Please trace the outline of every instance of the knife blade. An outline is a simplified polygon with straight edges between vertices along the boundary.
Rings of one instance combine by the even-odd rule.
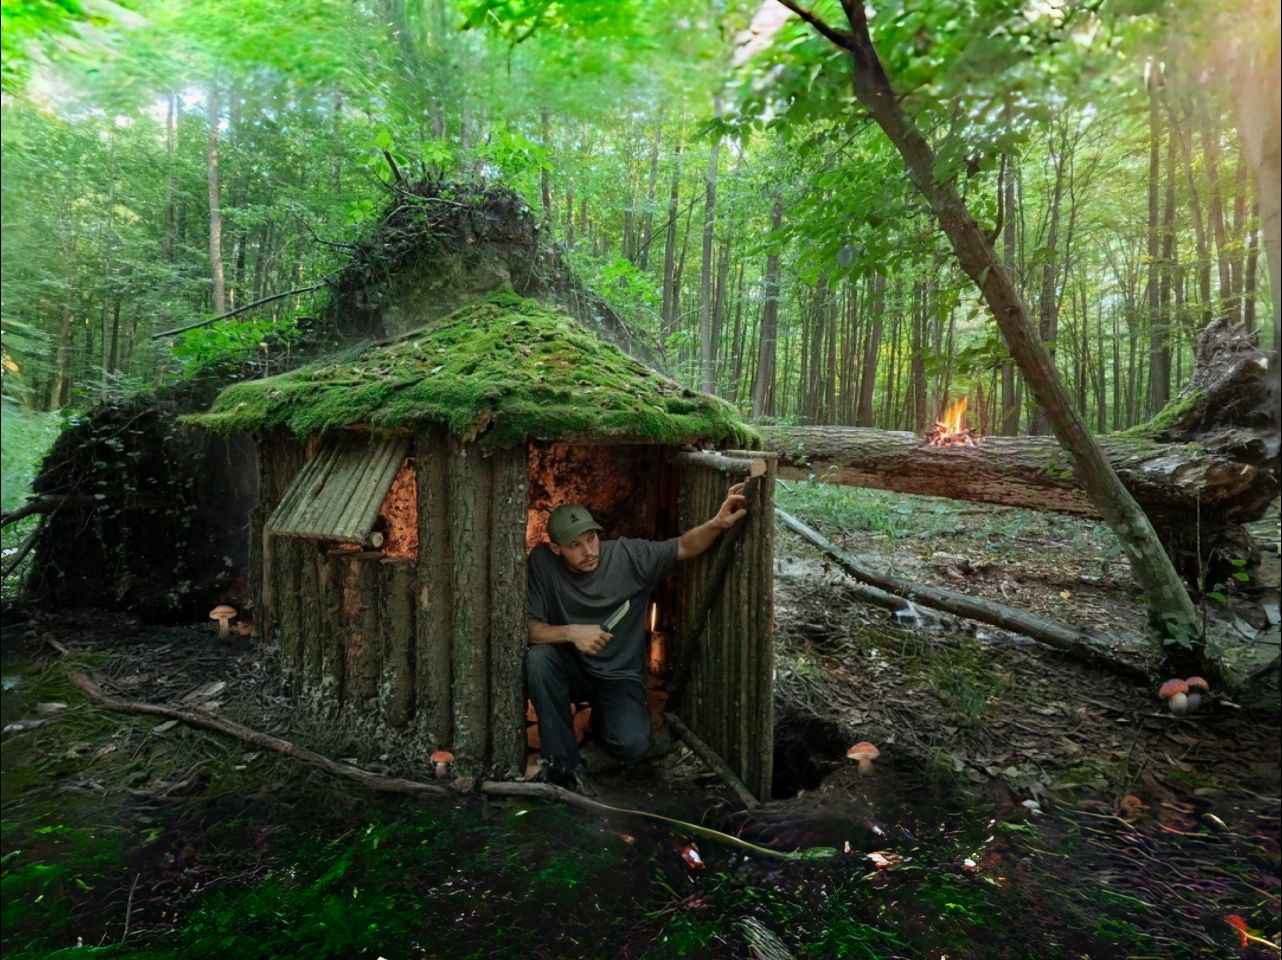
[[[630,601],[626,598],[620,606],[611,613],[602,624],[602,628],[611,632],[628,611],[630,606]]]

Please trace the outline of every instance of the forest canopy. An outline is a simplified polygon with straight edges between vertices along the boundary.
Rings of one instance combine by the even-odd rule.
[[[293,336],[299,318],[315,314],[349,244],[383,211],[392,163],[408,175],[496,182],[521,192],[576,272],[649,342],[681,384],[714,393],[764,422],[847,423],[924,430],[950,398],[966,394],[983,433],[1046,431],[996,328],[885,138],[855,102],[841,52],[798,18],[754,3],[569,3],[427,0],[234,4],[203,1],[6,3],[3,114],[3,392],[20,409],[85,408],[104,396],[151,389],[228,357],[252,362]],[[1277,345],[1251,158],[1244,153],[1240,96],[1249,65],[1277,57],[1277,5],[1268,3],[888,3],[868,21],[887,73],[936,154],[936,176],[953,180],[1017,280],[1079,411],[1096,432],[1123,429],[1149,418],[1177,394],[1191,373],[1195,332],[1214,318],[1236,321]],[[182,335],[152,339],[154,333],[221,315],[290,290],[303,291]]]

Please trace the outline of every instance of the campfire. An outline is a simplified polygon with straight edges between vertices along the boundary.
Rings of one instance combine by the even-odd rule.
[[[978,443],[980,436],[964,426],[967,398],[963,397],[952,404],[947,409],[922,438],[928,445],[940,447],[949,446],[972,446]]]

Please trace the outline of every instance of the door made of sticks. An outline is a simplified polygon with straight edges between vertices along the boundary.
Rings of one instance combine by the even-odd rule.
[[[773,605],[773,495],[775,458],[755,452],[732,451],[723,453],[678,454],[674,457],[680,481],[680,528],[687,531],[715,515],[731,484],[746,480],[755,463],[759,472],[764,460],[765,472],[753,483],[744,528],[732,544],[723,537],[709,551],[678,566],[677,645],[678,676],[688,670],[669,707],[700,738],[717,753],[759,799],[769,799],[772,779],[773,735],[774,616]],[[717,554],[724,546],[732,550],[724,575],[717,578]]]

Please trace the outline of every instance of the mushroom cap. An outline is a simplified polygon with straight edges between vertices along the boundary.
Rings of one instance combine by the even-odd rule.
[[[1205,679],[1198,676],[1188,678],[1184,681],[1189,691],[1196,690],[1200,690],[1204,692],[1210,692],[1209,684]]]
[[[209,614],[210,619],[220,620],[223,619],[231,619],[237,615],[237,609],[228,605],[218,605]]]
[[[454,756],[451,752],[443,750],[437,750],[432,753],[430,757],[431,761],[435,763],[449,763],[454,760]]]
[[[877,758],[880,754],[878,748],[870,742],[865,741],[856,744],[848,749],[847,754],[847,759],[858,760],[872,760]]]
[[[1172,678],[1164,683],[1158,691],[1159,698],[1168,699],[1176,694],[1187,693],[1189,688],[1187,683],[1183,680],[1176,678]]]

